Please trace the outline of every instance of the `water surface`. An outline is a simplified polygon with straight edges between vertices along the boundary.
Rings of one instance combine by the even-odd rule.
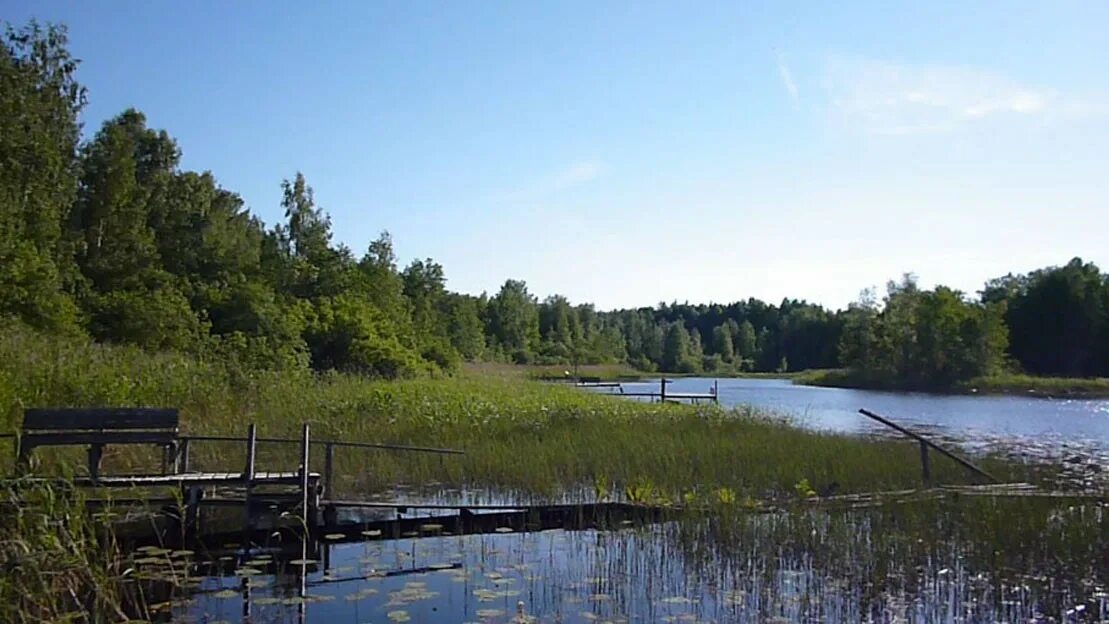
[[[976,449],[1002,448],[1035,456],[1048,455],[1059,459],[1096,457],[1102,465],[1109,459],[1109,399],[1051,399],[1004,395],[950,395],[862,390],[796,385],[785,379],[715,379],[695,377],[674,379],[668,386],[668,392],[705,393],[718,383],[720,403],[725,406],[749,405],[787,416],[799,425],[814,429],[853,434],[887,433],[887,428],[857,413],[862,407],[914,428],[934,433]],[[623,384],[627,390],[658,390],[658,380]]]

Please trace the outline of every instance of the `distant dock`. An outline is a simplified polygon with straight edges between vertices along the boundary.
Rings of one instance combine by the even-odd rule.
[[[664,377],[659,380],[659,387],[658,391],[650,390],[629,390],[624,387],[624,382],[608,382],[602,381],[598,378],[580,377],[574,383],[575,387],[590,389],[605,388],[612,390],[611,394],[621,396],[647,399],[651,402],[670,402],[674,403],[687,402],[694,404],[702,402],[708,402],[719,403],[718,392],[718,381],[714,380],[709,392],[705,393],[673,392],[667,392],[667,385],[674,382]]]

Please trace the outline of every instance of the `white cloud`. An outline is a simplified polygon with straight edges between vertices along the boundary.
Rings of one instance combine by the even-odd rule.
[[[571,163],[562,168],[544,175],[538,176],[513,189],[496,193],[491,197],[495,201],[518,202],[528,202],[541,200],[548,196],[561,192],[597,179],[604,174],[605,168],[603,163],[592,160],[582,160]]]
[[[858,118],[870,131],[889,134],[943,131],[989,118],[1028,118],[1091,112],[1097,108],[1052,89],[1024,84],[998,73],[967,67],[936,65],[911,65],[877,61],[837,59],[829,64],[825,82],[832,105],[846,114]]]
[[[550,184],[556,190],[572,186],[593,180],[599,177],[603,172],[604,167],[601,163],[593,161],[580,161],[572,164],[549,178]]]
[[[789,95],[794,108],[798,107],[799,97],[799,91],[790,69],[786,63],[784,57],[780,54],[777,55],[777,67],[780,78],[784,87]]]

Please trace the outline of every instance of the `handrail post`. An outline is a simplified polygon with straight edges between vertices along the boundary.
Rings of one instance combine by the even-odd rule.
[[[252,423],[248,425],[247,442],[246,466],[243,474],[245,479],[248,483],[254,480],[255,473],[256,451],[257,440],[256,425]]]
[[[302,431],[301,443],[300,482],[302,499],[301,503],[304,522],[306,528],[309,521],[309,458],[310,436],[310,424],[304,423]]]
[[[660,403],[664,404],[666,401],[666,378],[661,376],[660,383]]]
[[[249,533],[252,526],[251,506],[252,500],[252,493],[255,477],[255,471],[257,436],[256,424],[252,423],[248,425],[246,466],[243,474],[244,484],[244,512],[245,516],[244,529],[246,534],[244,537],[244,544],[249,538]]]

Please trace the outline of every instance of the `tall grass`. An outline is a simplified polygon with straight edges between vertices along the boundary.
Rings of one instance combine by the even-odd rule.
[[[242,435],[248,423],[257,423],[263,436],[297,437],[301,423],[310,422],[315,438],[453,447],[466,452],[459,458],[348,449],[337,451],[342,487],[364,491],[398,483],[420,484],[432,480],[449,486],[493,490],[533,499],[561,497],[569,493],[618,493],[634,487],[673,497],[724,488],[755,497],[791,495],[803,478],[818,492],[846,492],[917,486],[920,464],[915,445],[803,431],[754,411],[639,403],[512,377],[479,375],[387,382],[340,375],[248,373],[179,355],[151,355],[132,348],[81,343],[11,329],[0,332],[0,428],[16,431],[23,408],[34,406],[171,406],[180,408],[186,433]],[[242,445],[197,444],[193,450],[198,466],[233,469]],[[108,448],[107,465],[130,469],[151,458],[132,447]],[[258,463],[264,469],[294,466],[292,447],[263,447]],[[936,477],[943,482],[967,482],[967,474],[945,461],[936,461]],[[44,464],[71,462],[64,454],[41,450]],[[991,468],[1011,478],[1023,477],[1015,466],[994,464]]]
[[[91,619],[92,614],[101,614],[107,619],[124,619],[123,571],[112,538],[85,512],[79,493],[50,487],[24,487],[9,484],[0,489],[0,547],[0,621],[9,622],[33,621],[77,621]]]

